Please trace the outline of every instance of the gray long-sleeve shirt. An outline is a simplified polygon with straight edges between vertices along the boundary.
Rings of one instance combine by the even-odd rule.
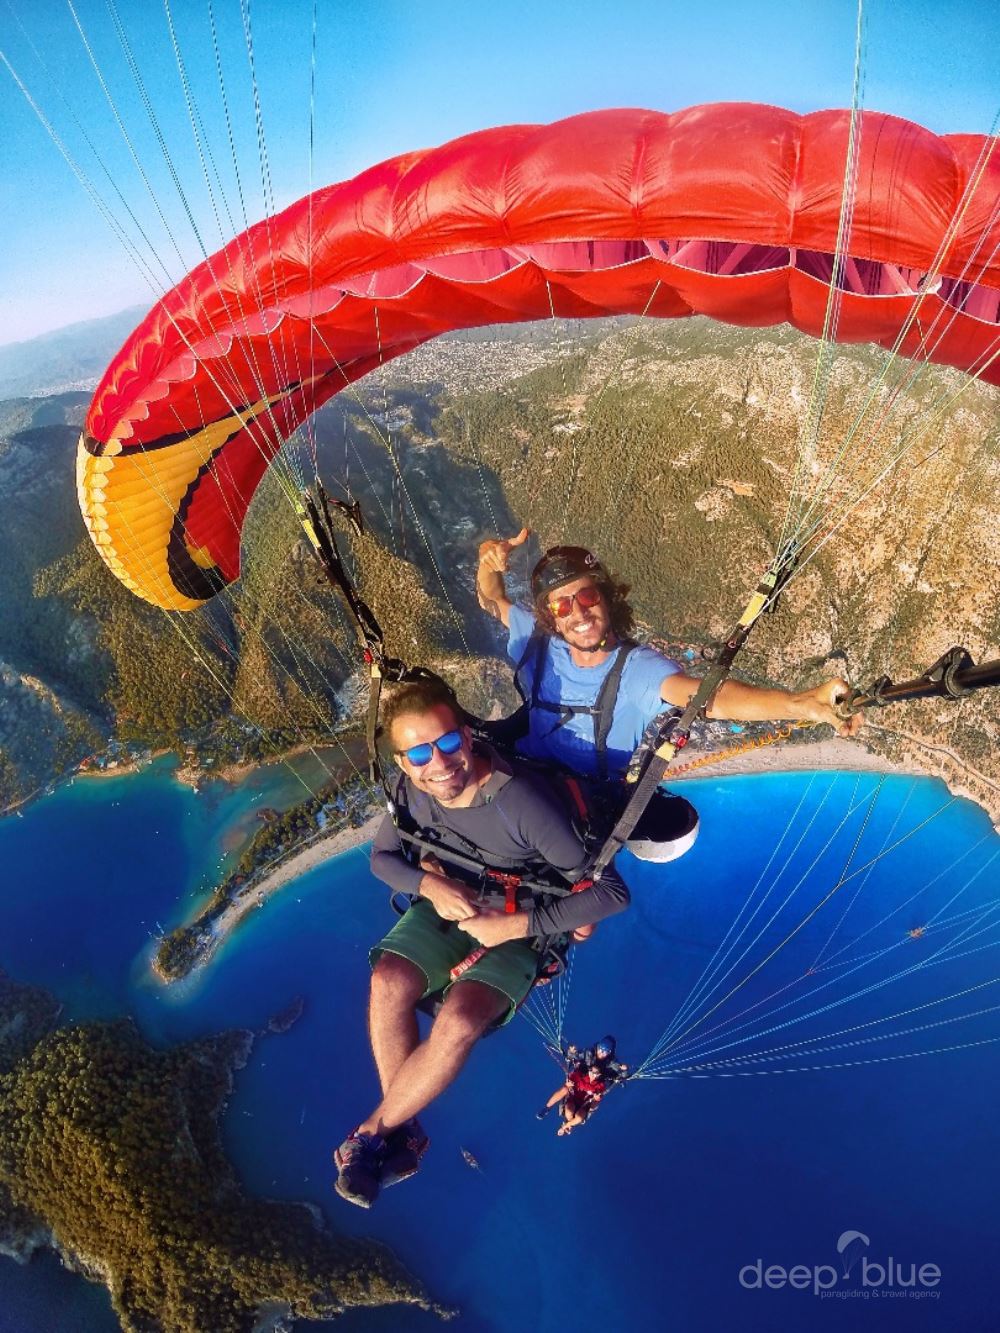
[[[503,870],[518,870],[543,860],[570,884],[577,881],[586,864],[585,850],[561,804],[543,781],[522,771],[515,772],[500,756],[488,748],[494,771],[480,789],[473,804],[463,808],[446,807],[405,779],[406,797],[411,817],[421,830],[432,830],[444,840],[457,833],[454,848],[467,855],[470,842],[488,866]],[[587,889],[530,908],[529,937],[556,934],[594,923],[625,909],[630,901],[629,891],[616,870],[610,866],[599,881]],[[378,829],[372,846],[371,867],[373,874],[395,890],[416,895],[424,872],[406,858],[397,830],[388,814]],[[440,846],[436,854],[448,871],[447,846]],[[468,878],[457,867],[456,878]]]

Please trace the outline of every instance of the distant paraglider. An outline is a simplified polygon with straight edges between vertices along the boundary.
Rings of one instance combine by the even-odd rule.
[[[544,1119],[552,1108],[558,1107],[561,1122],[556,1135],[563,1138],[590,1118],[611,1088],[624,1085],[629,1076],[628,1066],[616,1059],[616,1039],[610,1035],[603,1038],[593,1046],[581,1051],[574,1045],[567,1046],[563,1059],[566,1075],[565,1082],[550,1097],[544,1106],[535,1114],[538,1120]]]

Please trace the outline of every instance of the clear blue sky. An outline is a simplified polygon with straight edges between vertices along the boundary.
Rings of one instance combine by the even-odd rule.
[[[318,0],[314,185],[341,179],[387,157],[493,124],[551,120],[586,109],[626,105],[668,110],[715,99],[766,101],[801,111],[850,104],[856,0],[717,0],[693,4],[688,0],[500,0],[492,6],[481,0]],[[0,66],[0,344],[156,298],[52,144],[6,69]],[[202,256],[118,42],[107,0],[75,0],[77,13],[184,260],[178,258],[119,131],[64,0],[0,0],[0,47],[103,195],[123,212],[83,135],[89,136],[175,281]],[[912,118],[939,132],[988,130],[1000,104],[1000,5],[993,0],[868,0],[864,106]],[[276,206],[289,203],[309,188],[308,130],[312,0],[252,0],[252,31],[265,139]],[[185,108],[162,0],[118,0],[123,24],[208,251],[232,234],[226,218],[216,224]],[[243,227],[208,23],[208,0],[172,0],[171,12],[199,111],[226,186],[237,230]],[[264,213],[252,91],[239,0],[213,0],[249,219]]]

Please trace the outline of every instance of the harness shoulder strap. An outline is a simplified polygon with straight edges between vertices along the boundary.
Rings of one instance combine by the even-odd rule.
[[[535,706],[538,700],[539,687],[548,651],[548,636],[544,631],[535,629],[530,636],[515,668],[514,677],[514,684],[523,702]],[[532,663],[532,676],[530,697],[523,684],[522,673],[530,659]]]
[[[612,666],[604,680],[594,705],[594,717],[595,745],[598,763],[598,775],[604,781],[607,777],[607,742],[612,726],[623,673],[628,656],[636,646],[635,642],[626,640],[621,643]]]
[[[603,681],[593,706],[564,704],[543,699],[540,694],[541,683],[548,652],[548,635],[543,631],[535,630],[529,640],[515,670],[515,684],[522,699],[532,709],[540,709],[560,715],[554,729],[558,729],[579,714],[589,715],[593,723],[598,775],[602,780],[607,779],[607,742],[612,726],[623,673],[628,656],[637,645],[633,640],[621,640],[612,665]],[[522,670],[533,657],[533,665],[530,699],[521,679]]]
[[[405,854],[409,856],[412,851],[412,837],[419,829],[410,809],[407,796],[405,775],[400,774],[393,791],[392,807],[390,813]]]

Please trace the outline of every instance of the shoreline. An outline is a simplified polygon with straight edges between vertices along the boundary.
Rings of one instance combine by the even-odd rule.
[[[230,901],[212,924],[212,936],[202,945],[197,959],[182,976],[168,976],[159,968],[156,949],[150,960],[150,967],[157,980],[166,986],[185,982],[211,962],[220,948],[244,918],[267,901],[269,897],[289,883],[330,860],[363,845],[372,839],[384,813],[380,808],[368,816],[362,824],[317,836],[302,848],[291,853],[257,880],[244,885],[238,897]]]
[[[291,766],[294,761],[310,754],[317,756],[321,753],[329,755],[333,769],[341,776],[348,776],[346,769],[362,770],[367,762],[367,749],[364,733],[352,726],[324,741],[301,742],[284,752],[267,756],[261,759],[230,763],[214,769],[189,768],[182,763],[177,770],[177,779],[196,787],[201,782],[219,780],[234,786],[240,785],[254,772],[283,764]]]
[[[251,891],[245,898],[229,904],[218,918],[217,929],[224,936],[245,915],[260,902],[289,883],[334,858],[362,846],[371,840],[385,812],[380,808],[368,817],[360,826],[347,828],[317,838],[288,857],[253,883]]]
[[[232,787],[237,787],[258,771],[293,762],[311,753],[329,752],[332,764],[337,767],[344,764],[357,770],[367,761],[363,734],[352,728],[328,741],[297,744],[287,751],[241,762],[233,762],[217,767],[200,767],[185,760],[174,750],[165,748],[149,751],[147,757],[117,760],[114,767],[72,768],[0,809],[0,818],[22,814],[29,805],[80,780],[112,780],[141,774],[165,757],[174,756],[176,763],[171,775],[175,781],[197,792],[207,783],[218,781]]]
[[[750,748],[744,753],[706,763],[707,753],[692,754],[686,762],[697,762],[697,768],[666,779],[672,785],[707,779],[803,771],[872,772],[941,780],[953,796],[970,800],[992,820],[992,814],[973,793],[963,789],[941,769],[935,773],[913,761],[902,763],[870,750],[862,740],[833,737],[821,740]],[[286,885],[335,858],[370,842],[385,812],[379,807],[360,825],[317,836],[263,874],[258,880],[247,883],[237,899],[230,901],[213,924],[211,936],[198,959],[183,978],[171,978],[160,972],[154,957],[151,967],[158,979],[166,985],[185,980],[208,964],[242,920]]]
[[[809,770],[854,771],[874,771],[926,777],[940,776],[912,767],[908,767],[870,750],[860,740],[832,737],[820,740],[758,747],[731,758],[722,758],[712,763],[701,762],[709,753],[691,755],[691,760],[682,760],[679,769],[686,762],[697,761],[700,767],[689,773],[679,772],[671,779],[669,768],[665,780],[671,783],[693,780],[702,777],[736,776]]]
[[[219,780],[233,786],[239,785],[255,772],[282,763],[288,763],[318,747],[302,742],[285,752],[260,759],[229,763],[216,768],[202,768],[181,759],[174,773],[175,780],[198,791],[201,785],[206,782]]]
[[[677,774],[676,782],[692,781],[704,777],[739,776],[818,769],[885,772],[924,777],[938,776],[901,765],[868,750],[856,742],[835,738],[791,746],[777,746],[756,749],[736,757],[701,766],[691,774]],[[359,827],[344,829],[325,838],[320,838],[293,853],[254,884],[254,891],[266,896],[327,861],[363,845],[371,840],[384,814],[381,807]],[[232,904],[220,918],[221,923],[238,904]]]
[[[689,773],[679,773],[671,780],[668,769],[667,781],[673,784],[703,778],[801,771],[814,769],[826,771],[875,772],[938,780],[943,782],[952,796],[968,800],[984,812],[999,834],[1000,823],[978,793],[963,784],[954,772],[949,773],[941,762],[935,772],[930,763],[922,764],[913,759],[904,763],[872,750],[865,744],[863,731],[860,738],[848,740],[835,737],[789,745],[781,744],[753,749],[744,754],[710,764],[706,763]],[[918,744],[930,754],[948,754],[907,734],[906,739]],[[900,734],[881,727],[872,729],[894,737]],[[701,755],[693,755],[691,759],[700,760]]]

